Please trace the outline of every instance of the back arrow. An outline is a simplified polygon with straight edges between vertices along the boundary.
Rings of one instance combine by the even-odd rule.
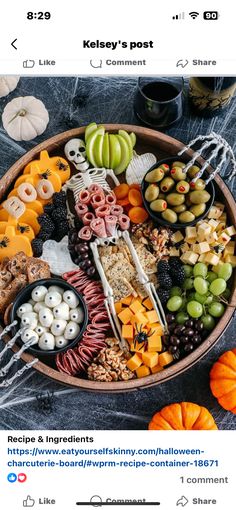
[[[17,41],[17,37],[11,44],[12,47],[16,50],[17,50],[17,48],[14,43]]]

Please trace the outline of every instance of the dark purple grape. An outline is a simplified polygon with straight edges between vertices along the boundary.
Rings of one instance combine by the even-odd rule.
[[[169,348],[169,352],[172,354],[175,354],[177,352],[178,348],[177,346],[173,345],[172,344]]]
[[[187,353],[191,352],[192,350],[193,352],[194,347],[192,343],[187,343],[184,347],[184,351]]]
[[[177,336],[173,335],[170,337],[170,343],[174,346],[178,346],[180,344],[180,340]]]
[[[175,318],[175,315],[173,314],[168,313],[166,316],[166,320],[169,325],[171,323],[174,322]]]
[[[163,335],[162,337],[162,341],[164,345],[168,346],[169,344],[169,336],[167,335]]]
[[[94,276],[94,275],[96,272],[96,270],[94,266],[90,267],[89,267],[86,272],[88,276]]]
[[[185,326],[188,328],[193,328],[194,324],[193,320],[190,319],[185,322]]]
[[[80,258],[81,256],[81,260],[87,260],[89,258],[89,254],[87,253],[81,253]]]
[[[82,261],[79,263],[79,266],[84,272],[87,268],[86,261]]]
[[[176,327],[175,325],[174,333],[175,335],[179,335],[185,331],[185,326],[183,325],[177,325]]]
[[[176,325],[176,323],[172,323],[168,325],[169,332],[172,332],[170,333],[174,332]]]
[[[190,337],[194,336],[194,332],[195,333],[193,329],[190,328],[192,327],[189,327],[185,329],[185,332],[184,332],[186,336]]]
[[[88,259],[86,261],[86,269],[87,269],[92,266],[92,261]]]
[[[181,343],[186,344],[189,342],[189,337],[187,336],[181,336],[180,339]]]
[[[202,338],[199,334],[195,334],[192,338],[192,342],[195,344],[200,344],[202,340]]]
[[[200,332],[201,331],[204,329],[204,325],[202,321],[198,320],[195,322],[195,329]]]

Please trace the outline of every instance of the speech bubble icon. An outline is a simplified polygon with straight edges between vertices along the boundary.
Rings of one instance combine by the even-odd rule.
[[[102,61],[101,59],[99,60],[90,60],[90,63],[91,67],[98,69],[96,68],[102,68]]]

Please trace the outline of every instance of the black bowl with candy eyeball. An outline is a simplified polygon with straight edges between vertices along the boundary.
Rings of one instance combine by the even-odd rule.
[[[215,188],[212,180],[206,186],[204,190],[208,192],[211,198],[206,202],[206,207],[204,213],[200,215],[195,217],[192,221],[186,222],[182,222],[177,221],[174,223],[168,221],[162,217],[161,212],[157,212],[151,209],[150,205],[151,201],[150,202],[145,198],[146,191],[148,187],[151,183],[146,181],[146,177],[152,170],[156,169],[162,165],[166,164],[170,166],[176,161],[186,164],[188,163],[184,157],[174,156],[159,161],[148,170],[145,175],[142,181],[141,188],[144,206],[151,217],[154,221],[162,226],[167,227],[167,226],[173,229],[182,229],[191,226],[195,225],[198,221],[202,220],[208,213],[213,204],[215,197]],[[205,171],[201,179],[205,179],[210,175]],[[200,169],[202,167],[196,162],[193,164]],[[168,191],[176,193],[174,189]],[[159,186],[159,181],[155,183]],[[169,177],[169,175],[165,175],[164,177]],[[175,186],[179,183],[176,181]],[[191,191],[195,191],[193,188]],[[169,208],[173,208],[170,205]]]
[[[60,287],[61,293],[67,291],[72,291],[76,299],[76,308],[79,308],[81,316],[79,325],[79,331],[73,339],[69,340],[67,344],[62,346],[54,347],[51,349],[41,349],[38,345],[38,343],[28,348],[27,351],[36,357],[41,358],[53,358],[59,353],[65,352],[68,349],[75,347],[82,337],[83,334],[86,329],[88,322],[88,312],[86,304],[80,293],[71,285],[62,279],[56,278],[40,279],[32,283],[23,288],[14,301],[10,314],[10,322],[17,320],[18,324],[14,328],[13,333],[16,334],[20,327],[21,321],[17,314],[18,309],[24,304],[30,302],[32,293],[36,287],[41,286],[48,288],[53,286]],[[20,346],[24,343],[21,338],[19,338],[19,344]],[[73,306],[69,307],[69,313],[73,311]],[[67,297],[73,299],[70,293]],[[43,304],[44,300],[37,302]],[[58,306],[63,304],[63,300]],[[65,322],[70,322],[70,318]],[[45,328],[40,323],[39,326]],[[59,337],[63,337],[63,332]],[[54,314],[55,321],[57,319]],[[54,308],[58,307],[57,306],[56,304]],[[50,310],[53,310],[52,306]],[[49,327],[45,329],[51,329]],[[57,337],[53,335],[55,339]]]

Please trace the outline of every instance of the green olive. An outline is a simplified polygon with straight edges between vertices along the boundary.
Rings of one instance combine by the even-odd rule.
[[[204,203],[196,205],[195,205],[190,208],[190,212],[192,212],[195,216],[196,217],[200,216],[205,213],[206,208],[206,204]]]
[[[162,192],[166,192],[165,193],[169,191],[174,187],[175,183],[174,179],[173,179],[169,177],[165,177],[161,182],[160,184],[160,188]]]
[[[175,161],[174,163],[173,161],[172,168],[174,167],[178,167],[183,168],[186,166],[186,163],[179,161]]]
[[[159,186],[158,188],[157,184],[153,183],[148,186],[145,192],[145,198],[148,202],[152,202],[152,201],[157,199],[159,194]]]
[[[188,173],[188,175],[191,179],[194,178],[195,175],[199,172],[200,168],[198,166],[194,165],[190,167],[187,173]]]
[[[167,207],[167,202],[165,200],[159,199],[151,202],[150,206],[151,210],[156,212],[160,212],[164,211]]]
[[[209,193],[207,191],[203,190],[201,191],[194,191],[189,194],[191,203],[197,205],[203,203],[205,203],[209,201],[211,197]]]
[[[188,211],[184,211],[186,212],[182,212],[179,216],[179,219],[180,223],[188,223],[194,221],[195,217],[195,216],[192,212]]]
[[[153,183],[158,182],[163,179],[164,175],[165,175],[163,169],[159,167],[151,171],[146,175],[145,180],[146,181],[150,183]]]
[[[173,208],[174,211],[179,214],[180,213],[184,212],[184,210],[185,212],[187,208],[185,204],[181,204],[181,205],[174,207]]]
[[[188,182],[186,181],[182,181],[182,180],[178,182],[176,186],[176,190],[178,193],[182,193],[185,194],[189,192],[190,187]]]
[[[170,169],[169,165],[165,163],[166,164],[161,164],[160,167],[164,172],[165,176],[166,175],[169,173]]]
[[[183,204],[185,200],[185,196],[182,194],[174,193],[170,193],[170,194],[166,196],[166,200],[169,205],[173,206],[177,206]]]
[[[191,189],[194,190],[199,191],[204,190],[206,185],[204,180],[202,179],[197,179],[197,181],[195,182],[191,182],[190,185]]]
[[[168,208],[166,210],[161,213],[162,218],[167,221],[171,223],[176,223],[178,218],[176,213],[172,210]]]
[[[170,174],[172,178],[176,181],[186,180],[186,173],[183,172],[182,168],[178,167],[180,166],[174,166],[176,167],[172,167],[171,171],[170,169]]]

